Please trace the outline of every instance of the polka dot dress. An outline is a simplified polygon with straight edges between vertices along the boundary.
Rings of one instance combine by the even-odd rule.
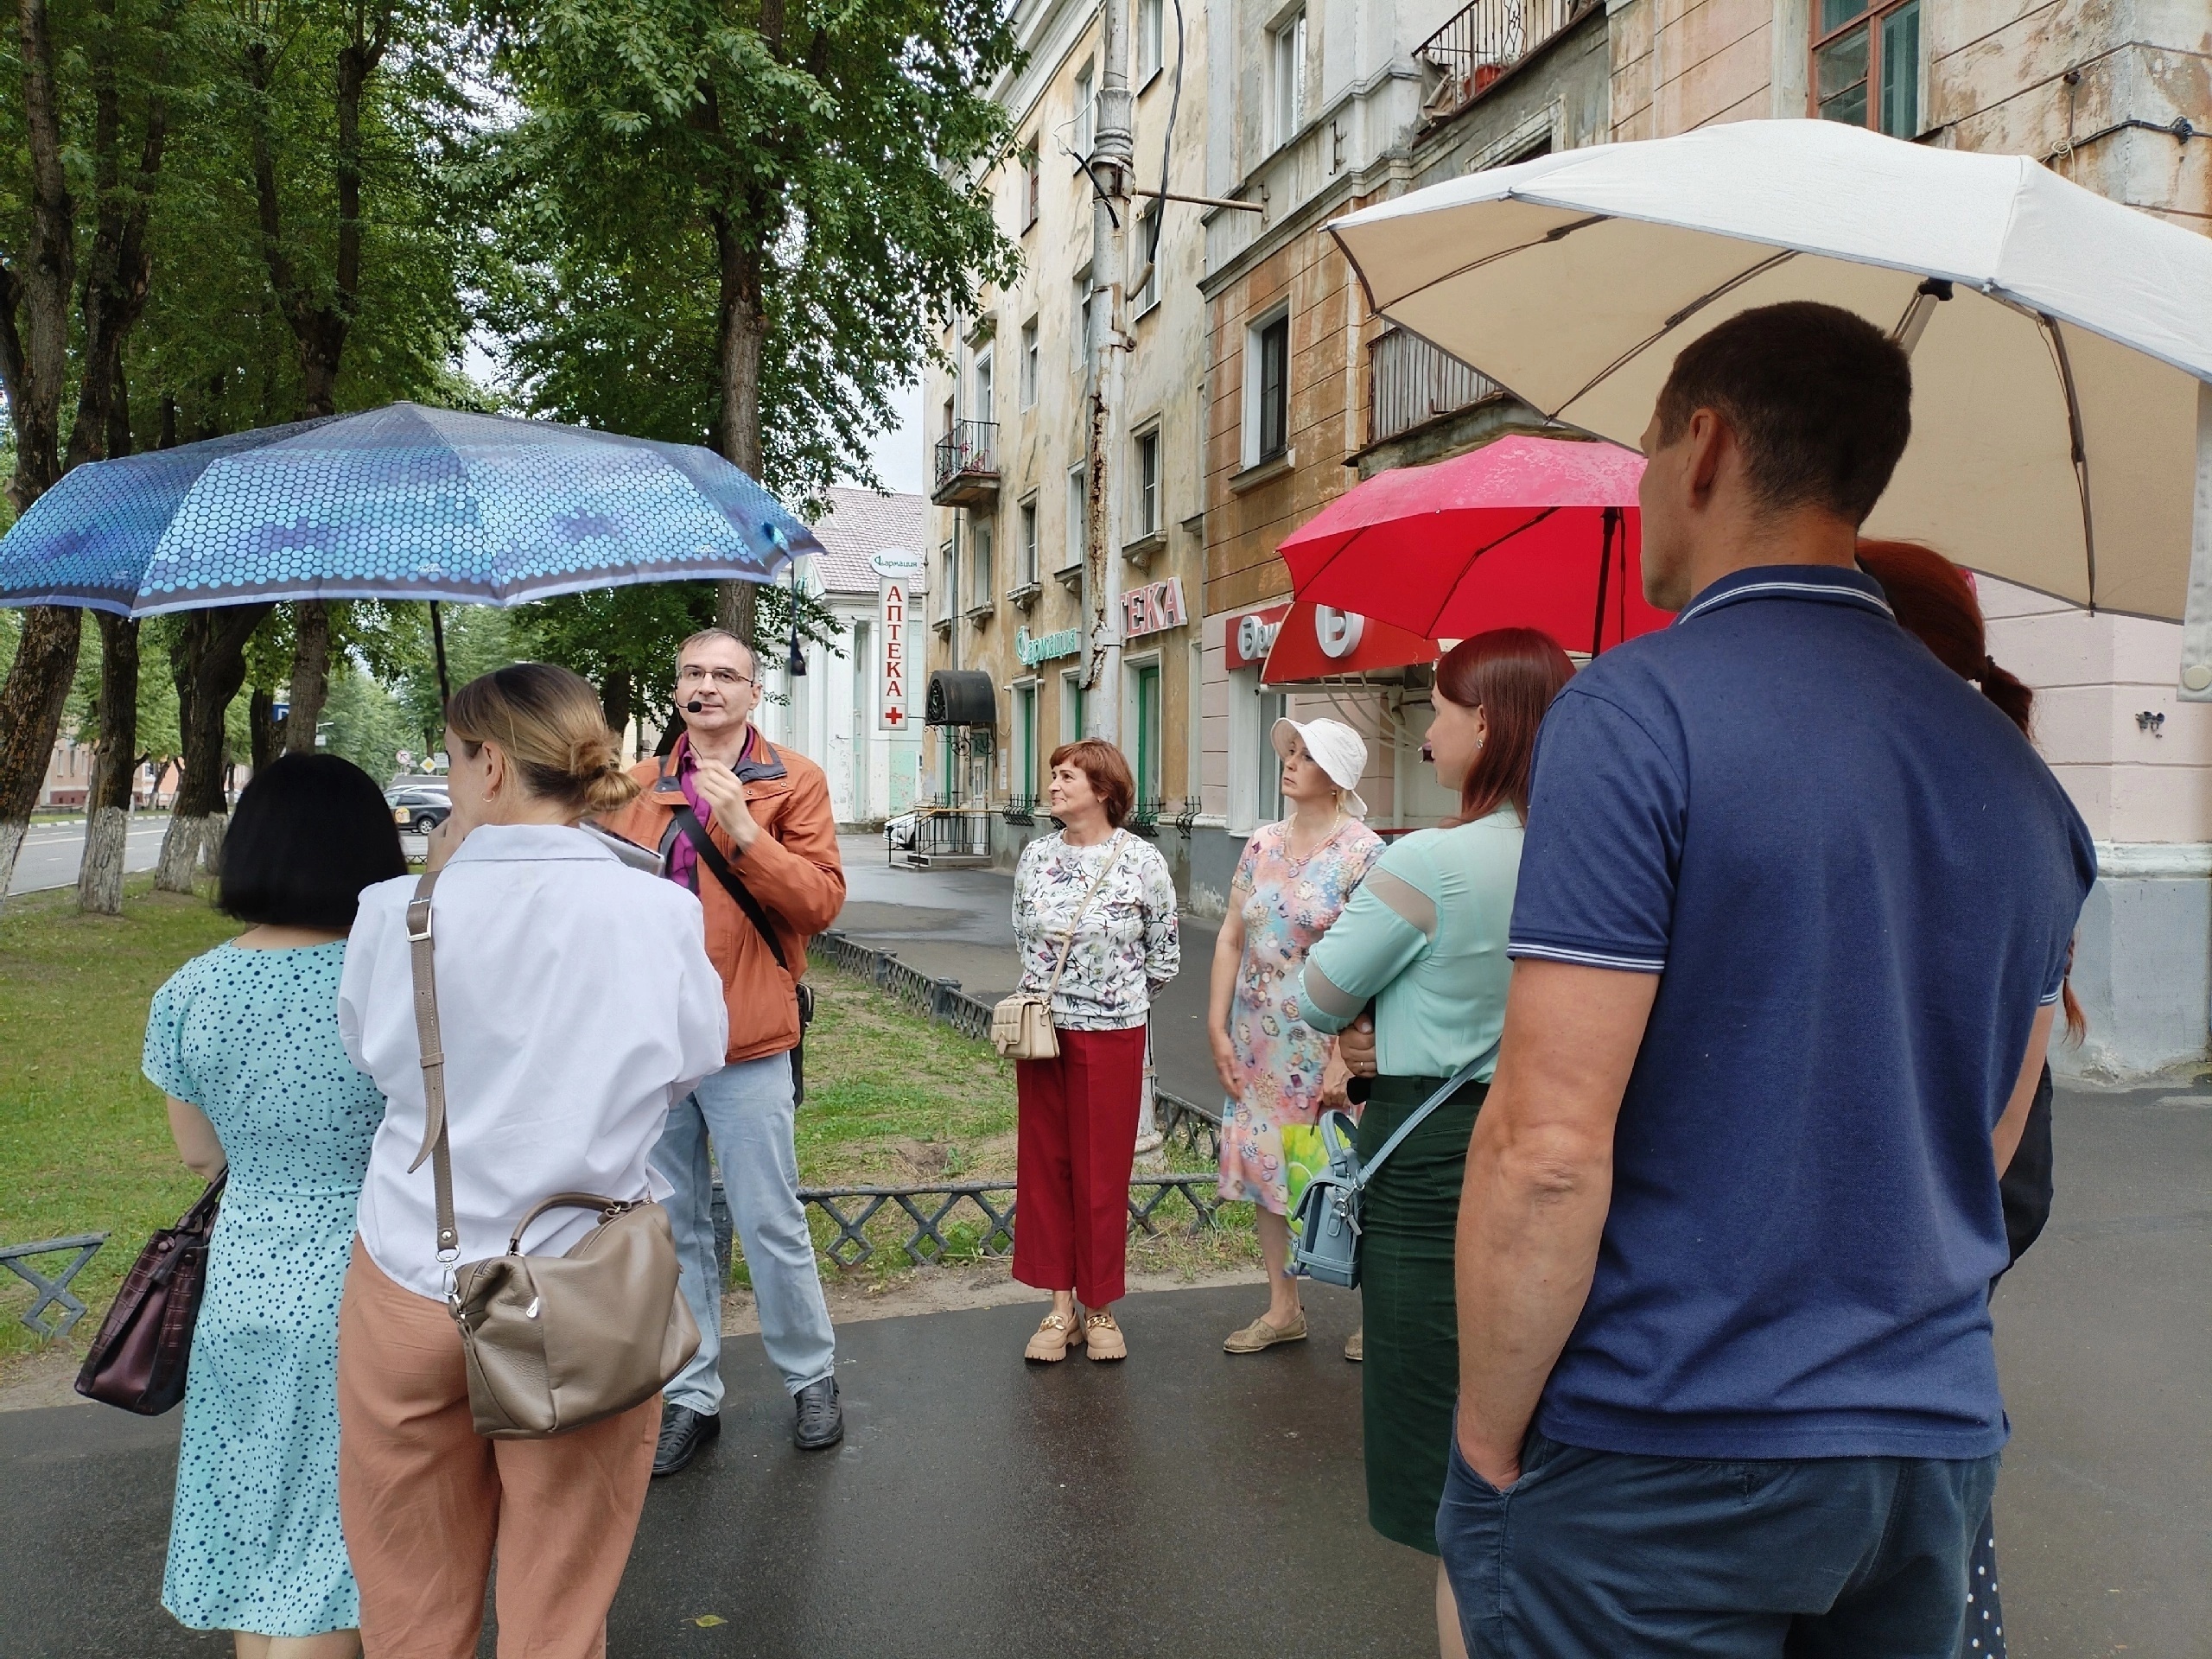
[[[1975,1536],[1968,1564],[1968,1599],[1965,1627],[1959,1649],[1960,1659],[2002,1659],[2006,1653],[1993,1534],[1993,1514],[1986,1516]]]
[[[188,963],[155,995],[143,1058],[145,1074],[166,1093],[199,1106],[213,1122],[231,1165],[211,1253],[207,1286],[192,1346],[163,1605],[188,1627],[298,1637],[359,1625],[359,1599],[340,1524],[337,1498],[336,1327],[339,1301],[364,1173],[385,1103],[372,1082],[353,1068],[340,1045],[335,1008],[345,947],[342,944],[259,951],[226,944]]]

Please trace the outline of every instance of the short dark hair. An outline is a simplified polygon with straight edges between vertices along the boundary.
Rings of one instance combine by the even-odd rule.
[[[408,873],[393,812],[376,783],[360,768],[336,755],[300,753],[282,756],[256,773],[243,791],[222,842],[218,907],[238,920],[256,924],[334,930],[351,929],[363,888]]]
[[[1104,809],[1110,827],[1119,830],[1135,803],[1135,787],[1133,774],[1125,757],[1115,745],[1102,739],[1090,738],[1059,746],[1050,754],[1048,771],[1070,763],[1084,772]]]
[[[1911,374],[1909,358],[1901,346],[1866,320],[1841,308],[1810,302],[1792,302],[1748,310],[1722,323],[1681,351],[1657,399],[1660,442],[1675,442],[1697,408],[1713,409],[1728,423],[1744,453],[1750,485],[1769,509],[1820,506],[1858,525],[1865,521],[1887,486],[1910,434]]]

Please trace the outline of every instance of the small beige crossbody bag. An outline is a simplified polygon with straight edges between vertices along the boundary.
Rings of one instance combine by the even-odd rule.
[[[990,1035],[994,1046],[1001,1056],[1016,1059],[1040,1060],[1058,1058],[1059,1048],[1052,1017],[1052,1001],[1065,968],[1081,920],[1116,864],[1125,842],[1116,830],[1113,849],[1076,910],[1050,982],[1043,994],[1018,992],[1001,1001],[994,1008]]]

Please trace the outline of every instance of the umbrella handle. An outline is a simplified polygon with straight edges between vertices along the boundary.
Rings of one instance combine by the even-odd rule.
[[[1600,563],[1591,655],[1592,658],[1600,653],[1614,538],[1622,518],[1621,509],[1608,505],[1603,510]],[[1626,575],[1624,547],[1624,582]]]

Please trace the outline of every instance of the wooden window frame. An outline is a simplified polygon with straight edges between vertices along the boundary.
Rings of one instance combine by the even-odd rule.
[[[1866,8],[1827,33],[1817,32],[1819,10],[1824,0],[1806,0],[1813,13],[1814,28],[1808,52],[1808,116],[1813,118],[1834,118],[1822,116],[1820,82],[1821,54],[1862,28],[1867,34],[1867,64],[1865,85],[1866,118],[1858,124],[1871,131],[1884,132],[1882,102],[1885,20],[1910,8],[1918,8],[1923,26],[1926,9],[1923,0],[1871,0]],[[1912,65],[1914,131],[1890,136],[1915,140],[1924,128],[1926,111],[1923,110],[1919,79],[1923,66],[1918,51]]]

